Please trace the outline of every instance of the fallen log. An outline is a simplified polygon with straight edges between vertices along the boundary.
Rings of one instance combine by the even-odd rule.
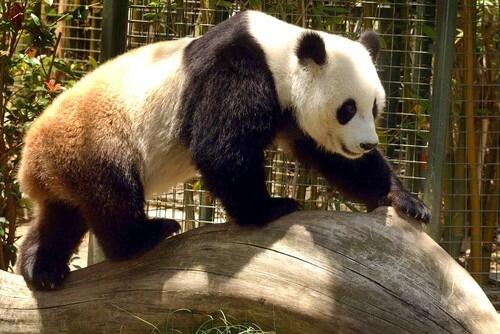
[[[404,221],[390,208],[381,208],[370,214],[327,212],[300,212],[292,214],[262,228],[243,228],[233,224],[217,224],[193,230],[166,240],[152,251],[135,260],[119,263],[104,262],[73,272],[61,289],[53,292],[31,292],[20,276],[0,271],[0,333],[160,333],[151,326],[166,322],[183,332],[207,319],[207,315],[221,311],[235,318],[258,323],[261,327],[288,334],[303,333],[500,333],[500,321],[494,309],[481,289],[464,269],[422,231],[419,224]]]

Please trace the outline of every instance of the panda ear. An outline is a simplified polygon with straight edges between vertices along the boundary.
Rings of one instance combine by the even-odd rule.
[[[315,32],[309,31],[303,33],[299,39],[296,51],[296,54],[301,64],[307,64],[308,60],[311,60],[318,65],[322,65],[326,63],[326,53],[325,44],[321,36]]]
[[[369,30],[362,33],[358,41],[368,50],[370,54],[373,61],[375,61],[377,57],[380,47],[380,43],[378,34],[373,31]]]

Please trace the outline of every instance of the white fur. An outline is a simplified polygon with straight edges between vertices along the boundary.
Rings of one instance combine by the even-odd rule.
[[[326,64],[319,66],[312,62],[300,65],[295,52],[300,36],[307,30],[286,23],[262,13],[252,11],[247,13],[250,24],[250,32],[263,48],[269,65],[274,77],[280,102],[283,108],[294,107],[300,127],[328,151],[340,153],[348,158],[358,158],[364,153],[360,146],[361,143],[373,143],[378,142],[372,110],[375,98],[380,112],[384,108],[385,102],[385,93],[368,52],[360,43],[346,38],[322,32],[317,32],[324,39],[327,56]],[[336,109],[349,97],[356,101],[358,111],[352,120],[343,126],[337,122]],[[342,149],[342,144],[354,154],[350,154]]]
[[[135,91],[145,95],[143,99],[131,96],[130,101],[141,103],[134,110],[141,111],[133,118],[138,141],[141,146],[144,158],[143,173],[143,184],[147,196],[164,191],[178,183],[196,175],[196,170],[186,147],[181,143],[179,138],[180,120],[179,110],[184,80],[184,72],[182,68],[182,60],[183,50],[190,40],[174,41],[178,46],[177,50],[169,56],[156,64],[130,74],[130,80],[136,80]],[[141,87],[140,81],[149,81],[148,87]]]
[[[119,93],[118,98],[123,104],[132,121],[134,141],[138,144],[142,156],[141,177],[147,198],[168,189],[176,184],[196,175],[196,170],[187,149],[181,142],[179,137],[180,123],[180,116],[179,111],[184,81],[184,71],[182,67],[183,50],[192,39],[187,38],[180,40],[156,43],[142,47],[127,53],[104,65],[95,71],[105,72],[99,76],[113,79],[114,91]],[[95,74],[91,79],[95,80]]]

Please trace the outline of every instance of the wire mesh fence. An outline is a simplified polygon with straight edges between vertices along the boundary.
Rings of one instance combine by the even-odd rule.
[[[52,6],[44,6],[41,8],[42,16],[47,22],[57,22],[57,33],[61,35],[61,40],[59,50],[60,55],[78,65],[78,69],[82,72],[87,72],[95,67],[99,58],[99,54],[101,38],[102,4],[89,0],[79,0],[75,1],[55,1]],[[71,18],[71,21],[64,18]]]
[[[382,49],[376,65],[387,94],[387,107],[378,126],[381,146],[406,186],[415,194],[422,196],[427,168],[428,145],[430,131],[441,131],[430,124],[429,104],[432,94],[432,80],[433,46],[436,41],[436,19],[436,2],[424,0],[412,1],[234,1],[130,0],[127,41],[129,49],[157,41],[177,39],[186,36],[200,36],[213,26],[239,11],[250,8],[264,11],[285,21],[308,28],[318,29],[355,38],[364,30],[372,29],[380,33]],[[476,144],[474,148],[479,176],[480,196],[481,253],[474,256],[481,264],[479,275],[482,284],[500,288],[498,217],[499,207],[499,133],[498,124],[500,120],[498,91],[499,55],[498,41],[499,1],[478,1],[473,9],[475,41],[474,58],[474,117]],[[464,140],[466,135],[464,104],[465,50],[463,44],[463,7],[459,7],[457,44],[454,62],[453,100],[447,156],[443,157],[446,167],[441,225],[441,245],[467,268],[471,270],[470,237],[471,220],[469,161],[467,155],[471,149]],[[361,205],[347,201],[328,188],[322,177],[315,170],[307,170],[278,149],[266,151],[266,183],[273,196],[289,196],[298,199],[306,209],[341,210],[364,210]],[[223,222],[226,218],[223,211],[205,187],[202,180],[194,179],[148,201],[149,215],[177,218],[185,230],[209,223]],[[59,13],[87,4],[88,14],[78,26],[62,25],[63,37],[62,51],[64,56],[89,64],[98,59],[100,34],[101,6],[90,1],[67,0],[53,5]]]
[[[500,58],[498,29],[499,15],[498,2],[477,1],[474,7],[468,8],[472,13],[472,24],[474,43],[472,50],[468,51],[464,42],[465,18],[465,6],[460,4],[457,24],[458,32],[455,51],[453,82],[453,99],[447,156],[443,157],[446,163],[443,205],[442,246],[484,284],[500,288],[499,209],[500,194],[499,183],[500,158],[498,152],[500,144],[500,100],[498,95],[499,87]],[[471,71],[473,76],[472,88],[473,92],[472,103],[474,114],[472,121],[473,128],[467,125],[466,104],[466,79],[467,71]],[[471,190],[475,182],[479,192],[479,221],[474,222]],[[477,178],[473,179],[471,172],[472,159],[476,159]],[[480,235],[474,239],[471,232],[474,224],[478,224]],[[471,52],[473,61],[470,67],[466,64],[466,53]],[[500,293],[493,293],[493,302],[500,305]],[[473,135],[475,140],[474,147],[467,137],[468,133]],[[471,251],[475,243],[479,248],[475,254]],[[479,266],[474,266],[475,261]]]

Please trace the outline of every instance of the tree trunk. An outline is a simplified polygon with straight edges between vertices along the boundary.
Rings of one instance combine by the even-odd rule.
[[[392,209],[381,208],[370,214],[312,211],[292,214],[262,228],[245,228],[232,224],[208,225],[165,240],[154,250],[135,260],[119,263],[104,262],[73,272],[60,290],[52,292],[30,292],[20,276],[0,271],[0,333],[157,333],[146,322],[156,325],[168,320],[177,329],[185,331],[206,320],[208,315],[222,311],[229,316],[258,323],[264,329],[275,329],[280,333],[292,334],[297,333],[500,333],[500,322],[494,309],[481,289],[465,270],[420,229],[420,225],[407,222],[397,217]]]

